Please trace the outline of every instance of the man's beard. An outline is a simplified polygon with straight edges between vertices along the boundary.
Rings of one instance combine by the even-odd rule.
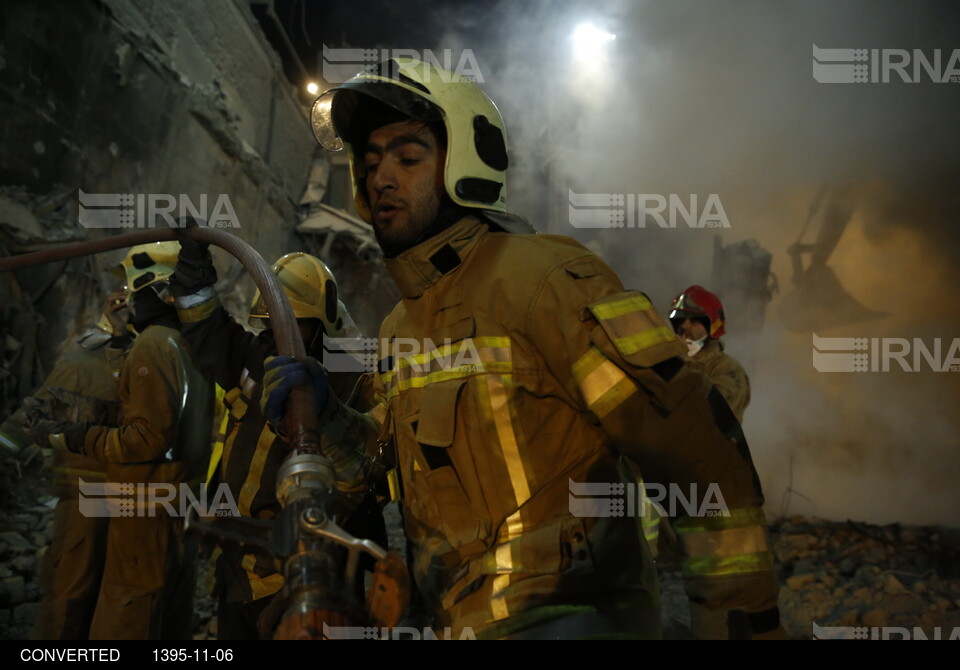
[[[462,217],[464,213],[463,208],[455,204],[445,193],[440,204],[435,208],[427,206],[416,210],[410,210],[410,220],[403,230],[386,230],[374,225],[375,236],[385,258],[392,258],[420,244],[446,229]]]

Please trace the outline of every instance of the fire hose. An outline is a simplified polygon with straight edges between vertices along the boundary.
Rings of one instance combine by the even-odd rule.
[[[322,453],[318,418],[312,411],[312,389],[306,386],[294,388],[287,403],[284,421],[290,452],[278,471],[277,496],[282,509],[275,519],[263,520],[244,517],[202,517],[192,508],[186,520],[186,533],[206,540],[232,544],[279,564],[284,578],[283,609],[274,639],[321,639],[331,636],[329,631],[359,624],[396,625],[403,607],[396,606],[406,595],[406,570],[398,554],[387,552],[372,541],[355,538],[337,525],[330,514],[337,496],[336,478],[331,459]],[[306,353],[291,306],[270,267],[251,245],[226,231],[205,227],[176,230],[169,228],[144,230],[0,259],[1,272],[149,243],[176,239],[178,234],[186,234],[198,241],[219,246],[236,258],[250,273],[265,300],[276,339],[277,353],[304,360]],[[364,552],[377,560],[366,604],[358,602],[355,588],[359,559]]]

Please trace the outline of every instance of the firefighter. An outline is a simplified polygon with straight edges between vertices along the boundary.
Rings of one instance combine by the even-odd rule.
[[[738,423],[700,371],[684,365],[685,348],[642,293],[625,291],[617,277],[599,258],[570,238],[540,235],[505,210],[507,155],[503,121],[491,100],[470,81],[414,59],[394,58],[368,69],[317,99],[312,120],[317,139],[328,148],[345,147],[350,164],[358,213],[372,225],[402,299],[380,328],[379,368],[373,375],[379,407],[362,417],[341,404],[318,362],[279,357],[267,363],[265,410],[269,421],[279,421],[289,391],[309,375],[320,414],[345,491],[364,478],[392,467],[401,501],[415,584],[438,625],[488,638],[658,637],[660,628],[655,570],[636,516],[573,512],[575,483],[630,483],[620,459],[633,460],[648,483],[720,487],[730,515],[712,517],[678,512],[674,522],[681,539],[688,597],[724,615],[740,637],[778,634],[778,586],[765,533],[761,489]]]
[[[116,426],[79,422],[50,437],[50,443],[105,464],[108,482],[121,483],[120,493],[128,496],[110,516],[104,574],[90,631],[90,639],[190,639],[192,635],[192,602],[196,571],[196,550],[184,540],[181,514],[189,497],[183,487],[188,486],[194,499],[200,499],[200,488],[209,454],[214,392],[192,362],[190,351],[181,334],[168,283],[180,248],[177,242],[163,242],[132,247],[121,265],[126,277],[132,324],[138,334],[121,367],[119,381],[120,415]]]
[[[750,385],[748,376],[737,360],[724,352],[724,346],[720,339],[725,332],[725,317],[722,303],[716,295],[698,285],[694,285],[682,292],[672,303],[668,317],[675,331],[687,345],[688,357],[703,365],[707,379],[719,390],[740,423],[750,400]]]
[[[88,638],[104,566],[109,518],[83,516],[78,507],[78,480],[103,485],[106,475],[104,465],[90,458],[63,450],[53,452],[53,474],[50,493],[59,498],[54,513],[53,540],[41,563],[40,586],[43,593],[31,635],[31,639],[84,640]],[[47,444],[47,436],[72,420],[101,421],[117,414],[119,394],[117,380],[123,353],[132,341],[132,334],[127,330],[125,292],[121,289],[108,293],[99,322],[78,339],[79,349],[58,362],[35,395],[0,426],[0,444],[16,453],[33,443]]]
[[[273,518],[281,509],[276,497],[277,471],[290,450],[288,444],[266,423],[260,410],[261,378],[264,358],[277,352],[266,306],[258,291],[254,297],[249,314],[250,323],[267,327],[256,337],[237,324],[221,306],[213,286],[217,276],[205,244],[184,236],[174,281],[179,316],[184,335],[190,343],[204,372],[224,390],[225,420],[213,452],[219,454],[218,479],[229,487],[241,515],[264,519]],[[283,584],[283,576],[270,564],[265,564],[234,546],[225,545],[215,549],[215,595],[218,600],[218,639],[253,639],[272,636],[272,612],[265,615],[261,628],[257,628],[259,619]],[[308,254],[297,252],[281,256],[272,267],[292,306],[305,347],[313,356],[321,356],[324,337],[341,337],[353,323],[339,296],[336,279],[324,262]],[[364,507],[364,528],[353,527],[359,534],[373,533],[382,538],[384,531],[379,511]],[[330,379],[339,393],[346,397],[359,377],[359,372],[333,374]]]

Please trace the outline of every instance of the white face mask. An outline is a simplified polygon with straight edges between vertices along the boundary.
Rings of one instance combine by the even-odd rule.
[[[699,340],[685,340],[688,350],[688,356],[692,357],[696,355],[703,347],[707,338],[703,338]]]

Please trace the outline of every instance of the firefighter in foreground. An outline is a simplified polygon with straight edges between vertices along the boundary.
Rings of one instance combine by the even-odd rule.
[[[226,390],[223,400],[226,416],[214,449],[214,458],[219,458],[217,480],[227,485],[241,515],[264,519],[274,518],[280,510],[276,490],[278,469],[289,452],[289,446],[265,421],[260,409],[261,384],[264,358],[277,352],[264,300],[256,293],[249,314],[251,324],[261,320],[268,328],[258,335],[249,333],[224,310],[213,287],[217,277],[207,246],[184,235],[173,284],[182,330],[205,374]],[[218,600],[218,639],[253,639],[271,636],[276,612],[267,612],[258,630],[258,621],[283,585],[283,576],[270,564],[264,564],[251,553],[245,554],[235,546],[225,545],[215,550],[216,596]],[[335,277],[321,260],[300,252],[283,255],[272,267],[293,309],[308,354],[321,356],[324,337],[340,337],[352,320],[339,298]],[[363,528],[350,527],[362,534],[374,532],[381,543],[383,532],[380,513],[364,506]],[[346,398],[359,377],[359,373],[341,373],[330,376],[336,392]],[[379,519],[379,533],[368,527]]]
[[[138,334],[121,367],[119,382],[120,413],[117,425],[77,423],[50,437],[50,444],[96,460],[105,465],[109,482],[128,484],[129,505],[110,515],[104,574],[90,631],[90,639],[190,639],[192,635],[192,601],[195,584],[196,550],[182,538],[183,485],[188,485],[197,499],[209,455],[214,392],[193,364],[189,350],[181,334],[168,283],[180,248],[176,241],[133,246],[121,265],[126,277],[132,324]],[[167,498],[174,514],[157,502]]]
[[[309,380],[344,491],[386,471],[401,498],[415,584],[439,627],[471,628],[479,638],[659,637],[657,577],[636,517],[576,515],[571,512],[572,483],[630,483],[620,459],[632,459],[647,482],[703,490],[717,482],[730,515],[673,518],[683,551],[687,593],[691,600],[722,615],[730,628],[713,636],[775,636],[779,634],[778,586],[765,533],[761,490],[742,431],[726,404],[699,371],[684,365],[685,348],[642,293],[625,291],[615,274],[596,256],[570,238],[533,234],[525,222],[505,213],[506,148],[503,122],[496,107],[476,85],[414,59],[389,59],[321,96],[314,106],[313,123],[319,142],[332,149],[342,143],[351,164],[357,210],[372,225],[402,299],[380,328],[380,366],[373,378],[379,406],[362,416],[341,404],[319,363],[279,357],[267,363],[265,415],[278,422],[290,388]]]
[[[722,304],[717,296],[697,284],[688,288],[673,301],[668,317],[675,331],[685,342],[691,359],[703,365],[706,377],[721,393],[740,423],[742,423],[745,410],[750,401],[750,385],[748,376],[738,361],[724,352],[724,346],[720,339],[725,331],[725,317]]]
[[[93,459],[61,449],[53,451],[53,474],[50,493],[59,498],[54,514],[53,541],[42,560],[40,586],[43,593],[31,635],[31,639],[82,640],[88,638],[104,567],[109,518],[81,515],[78,502],[78,480],[103,485],[106,475],[105,466]],[[121,289],[108,294],[97,326],[88,330],[77,342],[79,349],[59,360],[36,394],[25,401],[24,406],[0,425],[0,445],[16,452],[35,442],[46,445],[49,435],[71,421],[104,421],[116,416],[119,396],[117,379],[124,351],[132,341],[132,335],[126,328],[125,292]]]

